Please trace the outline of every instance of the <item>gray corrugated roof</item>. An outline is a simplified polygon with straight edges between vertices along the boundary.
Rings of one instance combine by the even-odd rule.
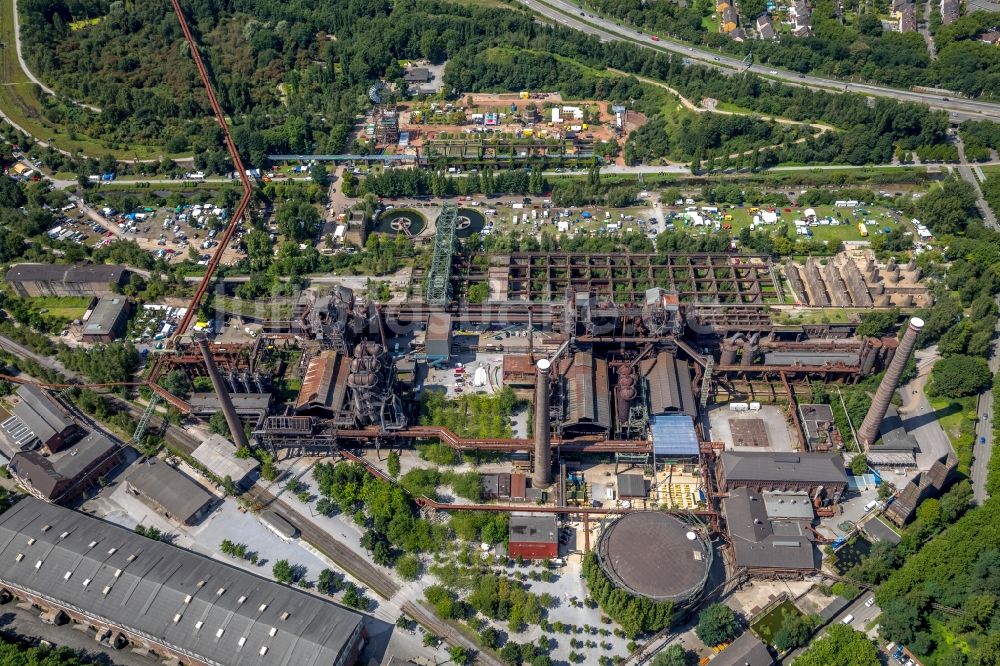
[[[241,459],[235,456],[236,450],[234,445],[218,434],[212,434],[192,452],[192,457],[203,465],[213,474],[223,479],[228,475],[233,481],[238,482],[259,467],[259,462],[252,458]]]
[[[741,452],[727,451],[722,453],[720,460],[727,483],[731,486],[734,482],[743,481],[807,483],[814,484],[847,484],[847,476],[840,453],[801,453],[795,454],[763,452]]]
[[[757,491],[746,488],[736,488],[723,501],[723,510],[732,545],[736,566],[754,569],[815,569],[814,545],[804,536],[805,524],[792,521],[771,521],[768,517],[763,498]]]
[[[543,516],[513,514],[510,518],[509,525],[509,541],[529,543],[556,543],[558,539],[557,523],[555,515],[541,515]]]
[[[269,409],[272,399],[272,393],[230,393],[230,397],[237,412],[256,412]],[[188,401],[194,412],[217,411],[221,408],[218,395],[213,392],[204,392],[200,393],[192,393]]]
[[[618,493],[620,497],[647,497],[645,478],[640,474],[619,474],[617,477],[617,483]]]
[[[93,264],[78,266],[47,264],[18,264],[11,267],[6,274],[6,281],[11,282],[37,281],[90,282],[100,282],[107,283],[116,282],[121,279],[122,274],[127,271],[127,267],[116,265]]]
[[[127,297],[122,296],[101,298],[84,324],[83,335],[107,335],[111,333],[128,303]]]
[[[28,497],[0,516],[0,580],[81,610],[88,615],[118,625],[208,663],[231,665],[325,666],[336,663],[340,654],[349,650],[353,635],[360,631],[361,616],[339,606],[200,555],[161,542],[147,539],[121,527]]]
[[[94,463],[107,457],[117,448],[117,444],[98,431],[93,431],[70,448],[53,455],[50,459],[56,471],[64,477],[73,479]]]
[[[666,412],[679,412],[695,417],[697,412],[691,380],[690,368],[687,362],[676,358],[675,356],[666,352],[661,352],[656,358],[642,362],[641,369],[648,382],[649,390],[650,413],[655,415]]]
[[[161,460],[153,458],[142,463],[133,465],[126,475],[125,480],[143,495],[162,507],[175,519],[185,521],[196,513],[206,504],[215,498],[200,485]]]
[[[711,662],[713,666],[772,666],[774,661],[767,648],[762,641],[748,631],[735,640]]]
[[[20,401],[12,408],[12,413],[20,419],[43,443],[47,442],[56,435],[75,425],[68,411],[60,405],[42,389],[33,384],[22,384],[16,393]]]

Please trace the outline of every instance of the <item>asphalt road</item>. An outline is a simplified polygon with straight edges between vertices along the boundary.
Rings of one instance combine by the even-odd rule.
[[[768,65],[744,65],[741,59],[719,54],[661,36],[655,43],[650,36],[586,11],[566,0],[520,0],[523,4],[549,20],[579,31],[596,36],[603,41],[627,41],[655,50],[674,52],[695,61],[729,71],[751,71],[764,77],[810,88],[857,93],[896,100],[925,103],[932,108],[948,111],[954,120],[981,119],[1000,119],[1000,104],[966,99],[953,98],[949,95],[901,90],[876,85],[840,81],[784,70]]]
[[[974,457],[971,469],[974,500],[976,504],[982,504],[987,498],[986,483],[990,461],[995,443],[993,431],[993,426],[995,415],[993,411],[993,393],[992,389],[980,394],[977,413],[978,417],[975,433]],[[989,366],[992,373],[995,377],[1000,370],[1000,322],[999,320],[994,334],[992,355],[989,360]],[[983,414],[987,415],[986,419],[981,418]],[[1000,304],[1000,296],[997,303]]]
[[[899,412],[907,429],[917,441],[920,449],[917,455],[917,467],[922,470],[928,470],[935,460],[953,450],[949,439],[935,416],[935,411],[927,399],[924,390],[934,363],[938,358],[935,346],[927,350],[918,351],[916,355],[918,375],[914,380],[899,389],[903,402]]]

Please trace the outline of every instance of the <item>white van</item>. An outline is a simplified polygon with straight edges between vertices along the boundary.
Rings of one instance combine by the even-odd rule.
[[[853,622],[854,618],[853,614],[848,615],[842,619],[842,623],[846,625],[848,625],[852,622]]]
[[[864,506],[864,510],[866,513],[869,512],[879,505],[878,504],[877,500],[873,500]]]

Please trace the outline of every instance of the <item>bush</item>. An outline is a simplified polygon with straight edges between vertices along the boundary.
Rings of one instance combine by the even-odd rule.
[[[739,628],[735,614],[732,609],[722,603],[716,603],[708,606],[700,612],[696,632],[698,638],[708,646],[712,647],[726,642],[734,638]]]
[[[419,559],[416,555],[408,554],[399,558],[396,564],[396,569],[401,578],[408,581],[416,580],[420,576],[422,567]]]

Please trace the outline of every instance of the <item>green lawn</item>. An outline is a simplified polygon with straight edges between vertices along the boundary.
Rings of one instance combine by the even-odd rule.
[[[89,156],[100,157],[109,153],[122,160],[158,158],[165,154],[162,147],[135,145],[123,150],[110,149],[101,141],[81,134],[77,131],[74,138],[70,138],[66,127],[49,122],[44,116],[42,103],[39,96],[46,93],[36,91],[36,87],[21,67],[16,55],[13,0],[0,0],[0,41],[3,45],[2,52],[3,61],[0,70],[0,108],[11,120],[36,139],[71,153],[81,151]],[[175,160],[186,155],[168,155]]]
[[[977,396],[969,396],[961,399],[937,398],[929,399],[938,421],[951,442],[958,459],[958,471],[966,476],[970,473],[973,456],[973,451],[976,439],[975,428],[978,416],[977,411]]]
[[[786,600],[775,607],[759,619],[752,623],[751,628],[762,640],[768,643],[773,643],[774,636],[780,629],[787,619],[797,615],[801,617],[803,615],[795,605],[790,601]]]
[[[38,297],[24,299],[33,308],[39,311],[45,310],[44,314],[59,319],[69,321],[82,317],[92,300],[90,297]]]

